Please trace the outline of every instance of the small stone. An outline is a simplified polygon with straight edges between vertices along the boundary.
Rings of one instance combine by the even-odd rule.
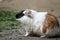
[[[21,40],[22,40],[22,38],[18,38]]]
[[[60,16],[59,17],[60,19]]]
[[[8,38],[11,39],[12,39],[12,37]]]

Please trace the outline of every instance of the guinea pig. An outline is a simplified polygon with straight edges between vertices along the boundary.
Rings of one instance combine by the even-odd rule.
[[[26,33],[24,36],[27,36],[31,34],[36,35],[42,37],[48,37],[53,36],[60,35],[60,28],[59,23],[57,17],[52,14],[53,13],[47,12],[38,12],[35,10],[30,9],[27,9],[23,10],[19,13],[16,15],[16,20],[21,22],[22,25],[23,23]]]

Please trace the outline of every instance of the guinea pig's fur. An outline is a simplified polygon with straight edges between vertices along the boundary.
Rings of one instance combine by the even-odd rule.
[[[16,20],[20,21],[25,27],[24,26],[26,33],[24,36],[27,36],[31,34],[36,35],[42,37],[46,37],[53,36],[60,35],[60,28],[58,20],[56,16],[52,15],[52,13],[48,12],[38,12],[34,10],[28,9],[22,11],[16,15]]]

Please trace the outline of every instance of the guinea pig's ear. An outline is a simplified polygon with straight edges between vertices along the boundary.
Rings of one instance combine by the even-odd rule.
[[[28,11],[27,15],[29,18],[33,18],[31,12],[31,10],[29,10],[29,13]]]
[[[24,15],[30,18],[32,18],[32,14],[30,9],[26,9],[23,13],[24,13]]]

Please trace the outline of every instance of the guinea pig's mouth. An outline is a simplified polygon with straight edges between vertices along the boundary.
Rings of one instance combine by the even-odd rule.
[[[16,21],[23,22],[20,18],[19,18],[15,20],[18,20]]]
[[[20,21],[19,17],[18,19],[15,20]]]

